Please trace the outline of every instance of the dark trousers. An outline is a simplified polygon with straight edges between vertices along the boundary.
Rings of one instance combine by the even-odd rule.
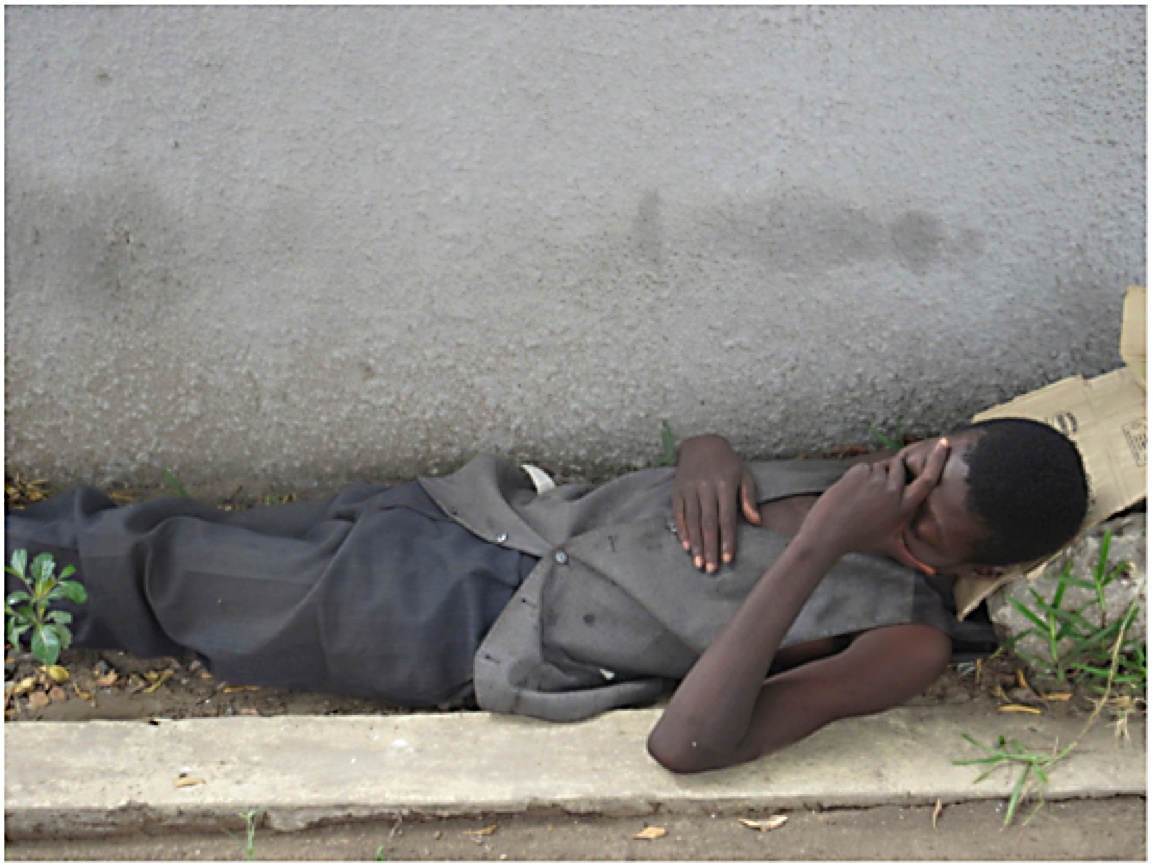
[[[359,483],[331,498],[232,513],[186,499],[165,498],[119,508],[100,491],[82,487],[6,516],[5,563],[15,548],[27,548],[30,560],[44,550],[55,555],[58,570],[73,564],[90,595],[86,604],[59,606],[74,613],[74,646],[125,650],[144,658],[196,652],[214,675],[235,683],[289,687],[321,692],[365,694],[410,707],[460,702],[470,697],[473,656],[483,637],[535,560],[482,541],[444,515],[416,482],[390,489]],[[7,593],[17,588],[15,579],[7,575]]]

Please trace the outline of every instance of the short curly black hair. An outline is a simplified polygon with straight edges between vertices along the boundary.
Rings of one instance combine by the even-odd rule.
[[[1049,425],[1023,418],[1002,418],[976,423],[961,430],[981,432],[963,458],[968,467],[966,503],[972,515],[989,531],[972,554],[975,565],[1002,566],[1030,562],[1054,553],[1074,538],[1086,517],[1089,495],[1087,478],[1079,450],[1073,442]]]

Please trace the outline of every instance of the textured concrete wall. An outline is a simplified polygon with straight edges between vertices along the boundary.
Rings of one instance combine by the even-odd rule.
[[[1070,374],[1114,368],[1124,286],[1145,280],[1145,9],[1132,7],[143,8],[13,7],[6,8],[6,440],[8,469],[58,479],[155,483],[168,465],[192,485],[308,486],[449,468],[480,449],[533,458],[556,469],[625,467],[655,454],[662,417],[680,434],[721,429],[749,454],[770,455],[868,440],[871,425],[931,433],[1009,396]]]

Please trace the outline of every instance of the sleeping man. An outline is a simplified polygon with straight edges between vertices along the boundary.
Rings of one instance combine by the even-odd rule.
[[[539,491],[529,473],[506,460],[482,455],[452,475],[386,488],[357,482],[332,498],[232,513],[171,497],[120,507],[94,488],[79,488],[6,516],[6,559],[19,547],[75,567],[90,596],[73,613],[74,646],[125,650],[143,658],[194,653],[214,675],[235,683],[371,695],[407,708],[475,703],[483,709],[567,722],[674,693],[649,739],[649,751],[666,769],[688,772],[731,766],[795,742],[835,719],[883,711],[919,693],[943,672],[955,647],[981,630],[951,613],[951,579],[962,574],[995,578],[1000,568],[1053,553],[1074,537],[1085,516],[1088,486],[1078,451],[1061,433],[1034,421],[995,420],[908,446],[897,454],[846,461],[776,461],[744,465],[721,436],[696,437],[681,443],[676,469],[638,470],[599,487],[567,485]]]

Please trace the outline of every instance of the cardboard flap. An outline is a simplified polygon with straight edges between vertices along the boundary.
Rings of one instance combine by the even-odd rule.
[[[1134,375],[1142,387],[1146,387],[1146,348],[1147,336],[1146,303],[1146,287],[1130,287],[1124,302],[1120,349],[1120,354],[1127,367]]]
[[[1131,286],[1124,305],[1121,352],[1128,366],[1089,380],[1079,376],[1070,377],[975,415],[973,421],[1007,417],[1022,417],[1044,422],[1066,434],[1079,448],[1089,480],[1090,500],[1083,532],[1147,497],[1147,436],[1145,374],[1145,288]],[[1037,576],[1050,557],[1010,569],[996,582],[959,578],[953,589],[959,618],[965,616],[1002,584],[1024,575]]]

